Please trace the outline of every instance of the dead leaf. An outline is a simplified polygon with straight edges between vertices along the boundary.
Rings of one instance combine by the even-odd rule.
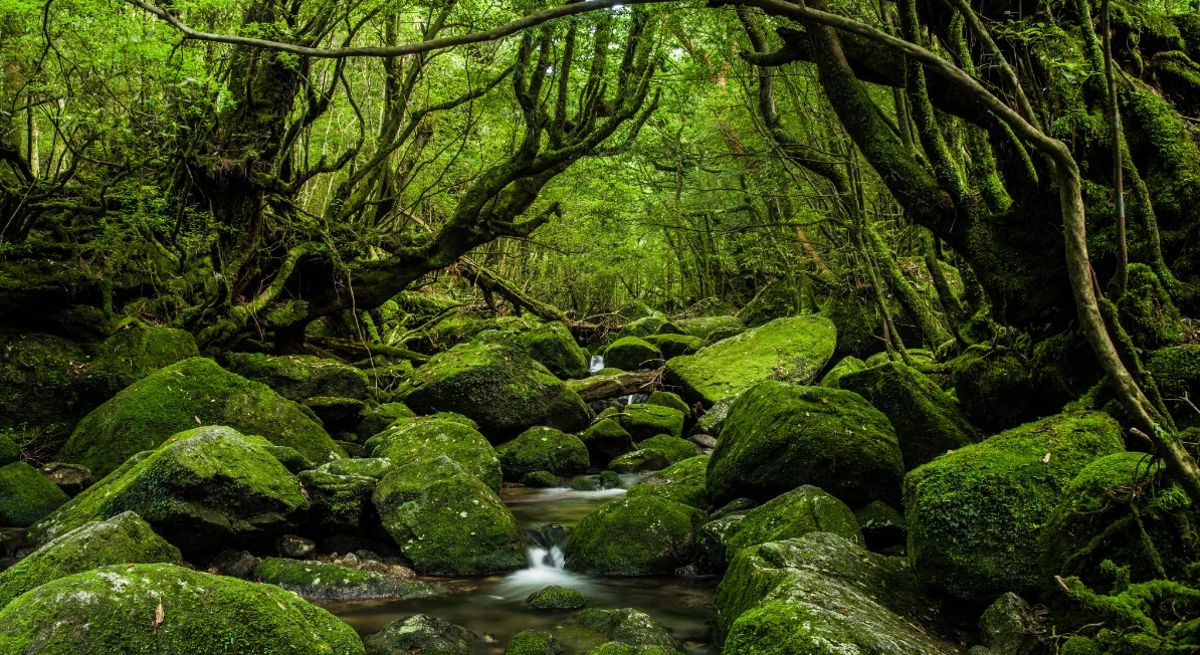
[[[1051,454],[1052,453],[1048,452],[1043,456],[1042,461],[1044,463],[1049,463],[1051,459]]]
[[[200,425],[203,423],[198,415],[194,415],[194,419],[196,423],[196,424]]]
[[[158,627],[162,624],[164,617],[164,608],[160,601],[155,608],[152,623],[152,630],[156,632]]]

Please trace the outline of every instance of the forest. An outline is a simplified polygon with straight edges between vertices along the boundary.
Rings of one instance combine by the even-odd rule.
[[[0,655],[1194,655],[1200,647],[1200,3],[1189,0],[449,0],[0,0]]]

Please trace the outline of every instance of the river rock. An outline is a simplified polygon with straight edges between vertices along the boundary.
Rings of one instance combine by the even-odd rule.
[[[680,461],[649,476],[629,489],[627,496],[632,497],[643,495],[652,495],[700,509],[707,508],[706,478],[709,455],[698,455]]]
[[[627,453],[612,460],[608,465],[609,469],[621,473],[633,473],[660,470],[670,465],[671,461],[666,453],[658,449],[646,448]]]
[[[393,423],[399,419],[413,418],[417,415],[403,403],[395,402],[389,402],[376,405],[368,405],[362,410],[355,433],[360,441],[364,441],[388,428]]]
[[[66,493],[74,495],[91,485],[94,481],[91,471],[82,465],[59,462],[51,462],[41,467],[41,473]]]
[[[0,525],[26,527],[41,519],[54,511],[69,500],[68,496],[57,486],[33,467],[23,461],[15,461],[0,468]]]
[[[682,334],[669,334],[657,334],[644,337],[644,340],[661,353],[663,357],[668,358],[695,353],[702,347],[703,341],[700,337]]]
[[[695,552],[695,531],[704,518],[703,513],[692,507],[653,495],[639,495],[612,500],[586,515],[572,533],[565,549],[567,568],[591,575],[637,576],[642,575],[671,574],[691,563]]]
[[[722,334],[726,336],[731,336],[744,330],[745,326],[740,319],[732,315],[717,315],[678,319],[675,322],[686,334],[706,340],[715,335]]]
[[[583,378],[588,372],[588,355],[578,344],[567,326],[561,322],[551,321],[520,333],[518,338],[528,353],[555,375],[563,379]]]
[[[573,621],[583,627],[599,634],[609,641],[635,647],[652,647],[660,649],[660,653],[676,653],[679,648],[679,643],[667,628],[642,611],[630,608],[616,609],[589,608],[581,611],[573,617]]]
[[[275,585],[296,593],[305,599],[328,601],[360,599],[387,599],[404,600],[430,597],[446,591],[439,585],[418,581],[407,577],[360,569],[326,562],[269,557],[261,559],[253,574],[254,578],[264,583]]]
[[[830,367],[820,381],[820,386],[835,387],[839,387],[838,382],[843,376],[860,371],[868,367],[862,359],[849,354]]]
[[[267,385],[284,397],[296,401],[317,397],[336,397],[362,399],[369,398],[367,375],[360,370],[337,360],[309,355],[296,355],[276,356],[257,353],[229,353],[226,358],[228,368],[244,377]]]
[[[428,615],[418,614],[407,618],[391,622],[378,632],[365,638],[364,643],[367,655],[394,655],[398,653],[420,653],[424,655],[471,655],[473,651],[472,645],[476,640],[474,635],[462,627]]]
[[[631,451],[635,448],[633,439],[629,432],[623,428],[616,418],[601,418],[578,435],[588,451],[591,464],[598,467],[605,466],[616,457]]]
[[[535,471],[547,471],[557,475],[568,475],[586,471],[590,462],[587,447],[578,437],[566,434],[557,429],[543,426],[536,426],[527,430],[514,439],[499,446],[496,451],[506,480],[519,481],[526,475]]]
[[[535,488],[549,488],[558,487],[561,482],[561,478],[557,475],[549,471],[541,470],[528,472],[518,481],[524,486]]]
[[[392,460],[385,458],[341,458],[319,466],[316,470],[327,474],[366,477],[378,480],[383,478],[395,465]]]
[[[586,598],[578,590],[556,585],[550,585],[530,595],[526,602],[532,607],[539,610],[571,610],[583,608],[587,603]]]
[[[691,408],[679,395],[672,392],[660,390],[652,391],[645,403],[651,405],[656,405],[676,409],[686,416],[691,413]]]
[[[685,412],[675,408],[657,404],[631,403],[622,408],[610,408],[601,413],[598,418],[610,417],[616,419],[635,441],[642,441],[658,435],[664,434],[675,437],[682,437],[686,416]]]
[[[528,629],[519,632],[511,638],[504,651],[504,655],[560,655],[563,651],[562,647],[552,634],[547,631]]]
[[[408,463],[445,456],[460,464],[492,489],[498,492],[502,479],[502,467],[496,452],[487,439],[478,431],[457,421],[433,417],[422,417],[405,422],[399,422],[371,439],[368,443],[373,457],[386,459],[400,463]]]
[[[374,512],[371,500],[378,480],[372,477],[357,475],[338,475],[319,470],[300,472],[298,479],[309,501],[308,524],[319,535],[333,535],[356,534],[363,532]]]
[[[628,371],[659,368],[663,360],[661,353],[657,347],[642,338],[631,336],[625,336],[618,339],[607,346],[603,352],[605,366]]]

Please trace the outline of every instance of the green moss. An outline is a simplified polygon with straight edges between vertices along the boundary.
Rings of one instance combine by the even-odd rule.
[[[616,418],[602,418],[582,432],[578,436],[588,450],[591,464],[595,466],[607,466],[611,460],[634,449],[633,437],[621,425]]]
[[[635,647],[653,647],[671,654],[678,649],[678,643],[669,630],[646,613],[632,608],[610,609],[588,608],[577,613],[573,618],[574,622],[583,627],[599,634],[608,640]],[[648,655],[648,651],[640,650],[635,651]]]
[[[723,566],[745,547],[802,536],[811,532],[831,533],[861,546],[864,542],[855,515],[844,503],[818,488],[806,485],[775,498],[747,512],[721,529],[706,535],[702,527],[701,541],[717,546],[707,549],[713,561]]]
[[[652,314],[626,323],[618,334],[618,339],[628,337],[643,337],[657,333],[662,326],[667,323],[667,318],[661,314],[657,313]]]
[[[587,603],[586,598],[577,590],[552,584],[530,595],[527,599],[527,603],[537,610],[570,610],[583,608]]]
[[[132,383],[161,368],[200,355],[192,334],[181,330],[133,322],[114,333],[99,346],[92,362],[92,372],[100,381],[108,395],[113,395]]]
[[[733,399],[729,398],[714,403],[705,413],[698,418],[692,434],[698,434],[719,435],[724,423],[728,415]]]
[[[662,354],[656,346],[642,338],[631,336],[626,336],[618,339],[606,347],[603,353],[606,366],[628,371],[651,368],[656,368],[661,364]]]
[[[706,340],[718,333],[728,336],[732,336],[744,330],[745,326],[740,319],[732,315],[720,315],[718,316],[710,316],[680,319],[674,321],[686,334]]]
[[[261,559],[253,574],[255,579],[261,582],[275,585],[296,593],[306,599],[333,601],[338,600],[386,598],[400,600],[430,597],[445,591],[440,586],[415,580],[318,561],[270,557]]]
[[[1182,338],[1184,327],[1180,321],[1180,313],[1154,272],[1145,264],[1131,264],[1128,268],[1128,282],[1124,293],[1118,298],[1117,305],[1121,326],[1139,348],[1153,348],[1176,343]]]
[[[518,482],[526,475],[535,471],[547,471],[555,474],[564,475],[583,472],[588,468],[590,462],[587,447],[578,437],[565,434],[557,429],[541,426],[537,426],[527,430],[513,440],[498,446],[497,451],[505,479]]]
[[[477,575],[505,572],[522,567],[526,560],[520,530],[514,517],[495,492],[457,462],[445,456],[400,466],[389,473],[377,486],[373,499],[386,530],[416,571],[423,574],[448,575]]]
[[[738,318],[743,321],[745,325],[752,327],[759,326],[780,318],[794,316],[801,313],[803,309],[803,300],[800,289],[794,281],[783,279],[776,279],[761,287],[753,299],[739,311]]]
[[[566,547],[566,562],[569,569],[592,575],[634,576],[639,575],[670,574],[687,565],[694,555],[694,532],[704,515],[694,508],[652,495],[639,495],[610,501],[587,515],[572,532]]]
[[[355,432],[359,439],[364,441],[388,428],[391,424],[400,419],[415,418],[415,413],[403,403],[395,402],[390,402],[364,408],[360,416],[361,420]]]
[[[619,409],[611,407],[600,414],[599,418],[612,417],[618,421],[623,429],[627,431],[635,441],[641,441],[662,434],[681,438],[686,417],[685,413],[675,408],[654,404],[634,403]]]
[[[663,357],[667,358],[694,353],[700,349],[703,343],[701,337],[681,334],[656,334],[643,338],[661,353]]]
[[[284,397],[297,401],[319,396],[345,397],[362,399],[367,397],[368,380],[365,373],[353,367],[336,360],[308,355],[273,356],[257,353],[230,353],[226,358],[230,369],[242,376],[265,384]]]
[[[966,600],[987,601],[1006,591],[1025,591],[1037,588],[1043,580],[1039,574],[1039,539],[1068,482],[1093,459],[1124,450],[1119,426],[1105,414],[1083,412],[1058,415],[1023,425],[942,456],[910,472],[905,480],[905,502],[909,532],[909,555],[919,575],[929,586]]]
[[[691,412],[691,408],[687,404],[681,397],[674,393],[660,390],[653,391],[646,401],[646,404],[666,407],[678,410],[686,416]]]
[[[1164,348],[1155,351],[1145,360],[1145,367],[1152,377],[1160,393],[1180,426],[1192,426],[1200,424],[1200,418],[1190,404],[1181,400],[1186,397],[1195,402],[1200,396],[1200,345],[1184,345]]]
[[[972,423],[987,433],[1003,430],[1033,418],[1038,412],[1040,405],[1031,375],[1033,367],[1021,357],[1010,351],[973,345],[962,355],[948,363],[951,373],[951,380],[962,410]]]
[[[910,469],[925,463],[941,454],[977,441],[980,435],[960,412],[956,403],[935,384],[919,371],[899,362],[889,362],[842,376],[837,383],[838,387],[857,393],[887,416],[896,433],[905,465]]]
[[[478,639],[465,628],[431,616],[419,614],[401,620],[393,621],[378,632],[363,639],[368,655],[393,655],[397,653],[414,653],[419,652],[425,655],[471,655],[473,651],[472,644]]]
[[[559,655],[563,652],[561,646],[551,633],[539,630],[526,629],[519,632],[511,638],[504,651],[505,655]]]
[[[559,486],[561,481],[559,476],[549,471],[541,470],[537,470],[526,473],[519,481],[524,486],[536,488],[551,488]]]
[[[588,358],[586,353],[577,343],[567,326],[560,322],[549,322],[527,331],[520,333],[519,340],[532,357],[544,365],[550,372],[563,379],[582,378],[588,374]]]
[[[486,438],[476,430],[455,421],[430,417],[421,418],[397,424],[368,441],[373,457],[390,459],[394,463],[408,463],[446,456],[460,464],[492,489],[498,491],[502,480],[501,464],[496,452]]]
[[[293,448],[312,461],[320,463],[345,454],[319,425],[306,416],[297,404],[280,396],[263,384],[251,381],[224,370],[210,359],[192,358],[161,369],[126,388],[80,421],[58,457],[63,461],[86,465],[97,476],[106,475],[130,456],[140,451],[155,448],[169,436],[197,425],[227,425],[245,433],[262,435],[275,444]]]
[[[695,354],[672,358],[667,364],[669,380],[683,389],[685,398],[701,401],[708,407],[724,398],[736,396],[762,380],[774,379],[803,384],[811,382],[833,355],[837,331],[829,320],[817,315],[780,319],[709,346]]]
[[[0,465],[5,465],[17,461],[20,457],[21,452],[19,446],[6,434],[0,431]]]
[[[21,596],[0,611],[0,625],[6,626],[0,652],[6,655],[37,652],[48,655],[86,653],[97,655],[179,653],[287,655],[358,655],[364,650],[354,630],[329,613],[282,589],[194,571],[167,564],[124,564],[99,568],[55,580]],[[156,625],[154,618],[158,606],[163,607],[162,621]]]
[[[669,455],[664,451],[653,448],[641,448],[614,458],[608,465],[610,469],[619,473],[631,473],[649,471],[655,471],[668,467],[671,462]]]
[[[20,436],[18,444],[34,438],[57,447],[68,436],[75,422],[102,400],[103,387],[91,371],[88,352],[78,344],[57,336],[35,333],[22,332],[18,333],[0,333],[0,413],[0,428],[10,428]]]
[[[378,480],[385,476],[395,465],[392,460],[385,458],[343,458],[321,465],[317,470],[329,474],[367,477]]]
[[[899,498],[903,465],[896,435],[886,417],[854,392],[822,387],[800,387],[768,380],[753,387],[734,402],[709,465],[708,488],[713,502],[718,505],[743,496],[765,501],[805,483],[818,486],[851,505],[861,505],[874,500],[890,501]]]
[[[653,474],[629,489],[627,496],[632,497],[643,495],[652,495],[700,509],[704,509],[708,506],[706,486],[707,467],[709,459],[709,455],[697,455],[678,462]]]
[[[177,563],[182,559],[179,550],[156,535],[148,524],[132,512],[124,512],[103,521],[89,522],[50,541],[11,567],[0,573],[0,608],[4,607],[16,597],[52,580],[106,565],[117,564],[166,562]]]
[[[669,463],[674,463],[694,457],[700,453],[697,445],[690,441],[677,437],[665,434],[661,434],[642,441],[638,445],[639,449],[652,449],[657,450],[665,454]]]
[[[297,476],[310,504],[309,522],[323,534],[361,531],[371,515],[371,498],[377,483],[377,478],[353,474],[337,474],[329,472],[323,469],[302,472]]]
[[[840,360],[830,368],[820,381],[820,386],[837,387],[839,379],[848,374],[860,371],[867,367],[866,363],[857,357],[850,355]]]
[[[48,515],[68,501],[68,497],[62,490],[33,467],[24,462],[18,461],[0,467],[0,524],[11,526],[28,526]]]

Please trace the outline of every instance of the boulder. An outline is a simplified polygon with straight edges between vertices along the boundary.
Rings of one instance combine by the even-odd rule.
[[[312,462],[322,462],[345,454],[315,421],[308,417],[298,404],[280,396],[265,385],[248,380],[223,369],[210,359],[192,358],[160,369],[126,388],[82,419],[58,456],[59,460],[86,465],[98,478],[106,475],[135,453],[155,448],[172,435],[198,425],[227,425],[246,434],[260,435],[277,445],[293,448]]]
[[[854,512],[867,547],[871,550],[876,552],[889,548],[902,547],[906,544],[907,528],[904,516],[894,508],[880,501],[874,501]]]
[[[848,355],[829,368],[820,381],[820,386],[834,387],[838,387],[838,382],[843,376],[860,371],[866,368],[867,364],[862,360],[852,355]]]
[[[640,495],[612,500],[585,516],[572,533],[565,549],[567,568],[590,575],[636,576],[641,575],[672,574],[692,561],[695,551],[694,531],[703,519],[703,513],[692,507],[653,495]]]
[[[905,466],[910,469],[925,463],[942,454],[977,441],[981,436],[959,410],[955,401],[922,373],[900,362],[888,362],[879,365],[843,375],[838,381],[836,386],[859,394],[887,417],[896,433]]]
[[[295,355],[277,356],[258,353],[231,353],[226,356],[227,367],[232,371],[244,377],[267,385],[284,397],[296,401],[317,397],[333,397],[363,399],[369,398],[367,376],[363,371],[337,360],[309,355]]]
[[[699,455],[699,447],[691,441],[665,434],[661,434],[642,441],[638,444],[639,449],[650,449],[657,450],[665,454],[669,463],[675,463]]]
[[[700,509],[707,508],[706,478],[709,455],[698,455],[678,462],[651,475],[629,489],[627,497],[634,497],[642,495],[652,495]]]
[[[699,337],[681,334],[657,334],[644,337],[644,340],[659,351],[665,359],[678,356],[691,354],[699,350],[703,344],[703,340]]]
[[[520,568],[527,563],[520,529],[513,515],[491,488],[460,464],[446,456],[424,460],[397,467],[381,480],[374,493],[373,500],[386,530],[416,571],[422,574],[447,575],[479,575],[505,572]]]
[[[505,479],[512,481],[520,481],[526,475],[535,471],[546,471],[559,475],[568,475],[586,471],[590,463],[588,451],[584,443],[578,437],[566,434],[556,429],[537,425],[527,430],[513,440],[500,445],[496,450]]]
[[[98,347],[92,362],[92,370],[106,397],[110,396],[159,369],[183,360],[199,356],[197,345],[191,334],[183,330],[146,324],[141,322],[132,322],[113,333]]]
[[[541,630],[527,629],[519,632],[511,638],[504,651],[504,655],[561,655],[563,649],[555,637],[549,632]]]
[[[657,368],[662,363],[662,354],[656,346],[642,338],[631,336],[626,336],[618,339],[607,346],[603,352],[604,361],[606,366],[628,371]]]
[[[48,542],[0,574],[0,609],[22,594],[53,580],[105,565],[139,563],[178,563],[181,559],[180,551],[154,533],[150,526],[133,512],[123,512],[106,520],[88,522]]]
[[[3,655],[75,653],[143,653],[229,655],[268,653],[283,655],[362,655],[363,647],[353,629],[325,610],[304,601],[291,592],[275,587],[195,571],[168,564],[124,564],[101,567],[55,580],[18,597],[0,611],[0,624],[5,628],[0,650]]]
[[[583,608],[587,603],[586,598],[577,590],[561,586],[550,585],[530,595],[526,602],[535,609],[542,610],[571,610]]]
[[[496,452],[486,438],[477,430],[452,420],[430,417],[422,417],[411,421],[399,423],[372,438],[368,443],[373,445],[371,453],[374,458],[385,458],[398,463],[409,463],[446,456],[460,464],[492,489],[498,492],[502,478],[501,464]]]
[[[629,432],[624,429],[616,418],[604,418],[597,421],[578,435],[588,451],[591,464],[598,467],[606,466],[614,458],[631,451],[635,448],[633,439]]]
[[[43,475],[35,468],[22,461],[15,461],[0,468],[0,525],[24,527],[32,524],[53,512],[69,500],[65,492]]]
[[[554,320],[520,333],[518,338],[528,353],[536,360],[542,364],[552,373],[562,379],[582,378],[588,374],[588,355],[578,344],[566,325]]]
[[[367,408],[366,402],[357,398],[326,396],[317,396],[304,399],[301,404],[316,416],[317,420],[329,433],[353,440],[363,411]]]
[[[675,409],[683,413],[686,417],[692,410],[685,401],[678,395],[667,391],[657,390],[652,392],[646,401],[647,405],[656,405]]]
[[[685,398],[710,406],[722,399],[739,395],[759,382],[769,379],[776,379],[798,384],[810,384],[832,356],[836,339],[836,331],[832,323],[821,316],[811,315],[792,318],[782,318],[706,347],[694,354],[671,358],[667,364],[667,378],[674,384],[682,388]]]
[[[713,435],[719,435],[733,403],[734,398],[726,398],[717,402],[707,409],[704,414],[698,418],[692,432]]]
[[[363,409],[360,415],[358,426],[355,432],[360,441],[364,441],[384,430],[397,420],[413,418],[417,415],[403,403],[395,402],[390,402],[377,405],[369,405]]]
[[[285,558],[298,559],[310,559],[315,555],[317,547],[316,543],[310,539],[292,534],[287,534],[276,540],[276,549],[279,554]]]
[[[678,437],[682,436],[686,413],[676,408],[655,404],[633,403],[620,408],[610,408],[601,413],[599,418],[614,417],[635,441],[641,441],[662,434]]]
[[[296,593],[306,599],[328,601],[376,599],[406,600],[431,597],[446,591],[438,585],[416,580],[406,577],[359,569],[327,562],[270,557],[261,559],[253,573],[254,580],[275,585]]]
[[[652,448],[643,448],[620,456],[612,460],[607,466],[618,473],[633,473],[649,471],[657,471],[665,468],[670,465],[671,461],[667,454],[660,450]]]
[[[12,439],[22,445],[35,439],[55,447],[62,443],[80,417],[96,406],[103,398],[103,386],[92,373],[89,363],[90,355],[83,346],[67,339],[53,335],[20,331],[16,332],[0,332],[0,413],[0,430],[10,430]]]
[[[391,622],[378,632],[365,638],[364,643],[367,655],[394,655],[398,653],[420,653],[424,655],[472,655],[476,637],[465,628],[428,615],[418,614],[407,618]]]
[[[557,475],[549,471],[541,470],[528,472],[518,481],[525,486],[535,488],[551,488],[560,486],[561,482],[561,478]]]
[[[378,482],[376,478],[357,475],[340,475],[319,470],[301,472],[297,477],[309,502],[308,523],[320,535],[354,534],[361,532],[372,517],[372,496]]]
[[[659,313],[653,313],[651,314],[626,323],[618,334],[618,339],[628,337],[644,337],[657,333],[663,326],[668,324],[668,318]]]
[[[376,480],[382,479],[395,465],[391,459],[385,458],[342,458],[325,463],[315,470],[322,472],[335,475],[368,477]]]
[[[672,654],[678,651],[679,643],[668,629],[644,612],[632,608],[610,609],[589,608],[581,611],[572,618],[575,623],[600,635],[611,642],[617,642],[625,646],[658,648],[660,653]]]
[[[728,315],[718,315],[679,319],[674,322],[679,327],[687,334],[705,340],[718,333],[730,336],[744,330],[746,326],[736,316]]]
[[[755,327],[783,317],[793,316],[801,312],[804,306],[803,290],[797,280],[789,279],[775,279],[760,287],[755,295],[738,313],[738,318],[748,326]]]
[[[1043,587],[1048,581],[1039,572],[1040,539],[1049,517],[1063,498],[1063,490],[1086,465],[1102,456],[1123,451],[1120,426],[1104,413],[1078,412],[1057,415],[1023,425],[942,456],[910,472],[905,480],[905,503],[909,535],[909,555],[921,580],[933,588],[966,601],[989,602],[1006,591],[1025,592]]]
[[[983,612],[978,623],[980,641],[990,655],[1029,655],[1038,651],[1041,644],[1039,637],[1045,630],[1032,607],[1021,597],[1011,592],[1002,595]]]
[[[264,448],[265,439],[243,436],[230,427],[209,426],[178,433],[156,450],[129,459],[122,467],[88,489],[30,528],[30,535],[36,542],[44,542],[94,519],[105,519],[126,511],[134,511],[159,534],[188,554],[214,552],[231,546],[269,543],[288,529],[292,515],[307,506],[297,479]]]
[[[95,482],[89,469],[81,465],[58,462],[50,462],[41,467],[41,473],[48,479],[69,495],[75,495]]]
[[[1030,363],[1013,351],[976,345],[948,363],[955,392],[963,412],[972,423],[988,434],[1010,428],[1036,417],[1043,410],[1040,394],[1033,381]]]
[[[709,465],[708,488],[713,501],[719,504],[742,496],[764,501],[806,483],[820,487],[850,505],[862,505],[874,500],[894,501],[899,498],[904,467],[896,436],[886,417],[855,393],[822,387],[802,387],[769,380],[753,387],[734,402]]]
[[[622,482],[618,473],[611,470],[606,470],[595,476],[581,476],[574,479],[571,483],[570,488],[577,491],[595,491],[619,488]]]
[[[535,425],[543,425],[571,432],[582,429],[589,422],[590,412],[584,402],[548,370],[521,350],[502,344],[474,342],[458,346],[435,356],[415,371],[413,375],[397,392],[397,397],[418,412],[456,411],[474,420],[485,435],[494,442],[504,441]]]

